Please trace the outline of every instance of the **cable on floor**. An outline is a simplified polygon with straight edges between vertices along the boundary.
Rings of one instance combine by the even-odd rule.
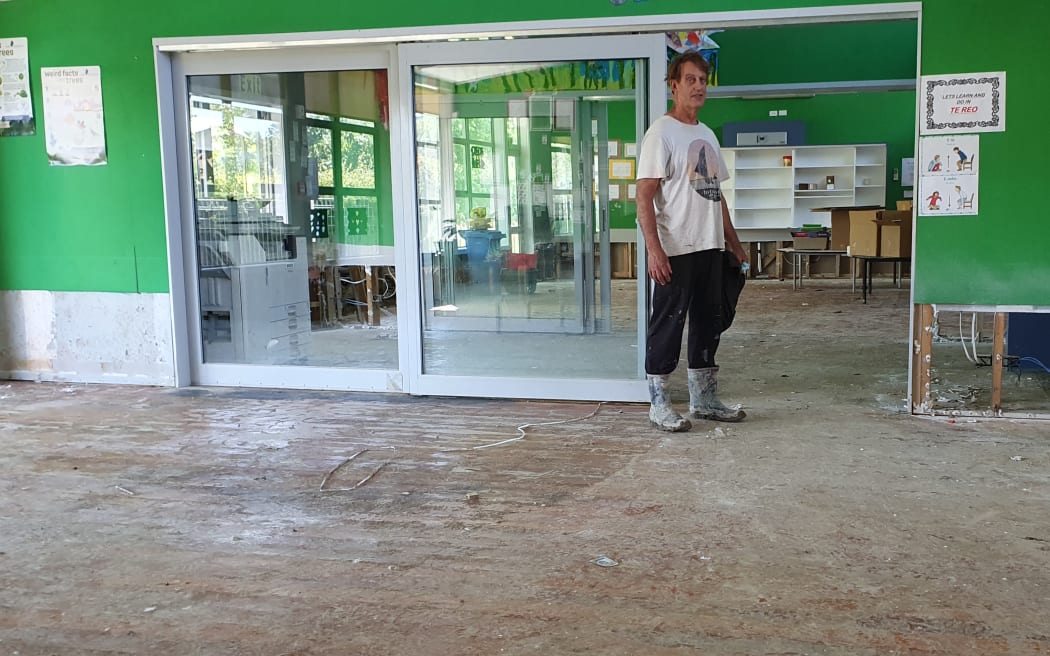
[[[1021,367],[1021,363],[1025,362],[1029,362],[1040,368],[1045,372],[1050,373],[1050,367],[1048,367],[1037,358],[1029,356],[1019,358],[1014,364],[1018,367],[1018,383],[1020,380],[1024,369]]]
[[[546,426],[558,425],[582,421],[592,418],[597,415],[604,403],[605,402],[599,402],[594,410],[587,415],[570,419],[547,422],[527,423],[517,426],[518,436],[497,442],[476,446],[442,450],[441,452],[449,452],[474,451],[501,446],[522,440],[526,437],[526,428]]]

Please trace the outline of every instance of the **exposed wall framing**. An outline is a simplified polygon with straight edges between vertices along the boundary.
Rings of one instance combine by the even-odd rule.
[[[1050,419],[1050,413],[1039,411],[1003,411],[1004,377],[1006,366],[1006,338],[1008,315],[1010,311],[1023,312],[1047,312],[1049,308],[988,308],[965,306],[949,306],[949,310],[990,314],[992,319],[991,386],[988,407],[980,409],[948,409],[937,406],[933,393],[934,373],[934,338],[937,331],[935,310],[932,304],[915,304],[913,313],[914,321],[912,333],[911,352],[912,399],[911,408],[913,414],[927,414],[935,416],[1028,419]]]

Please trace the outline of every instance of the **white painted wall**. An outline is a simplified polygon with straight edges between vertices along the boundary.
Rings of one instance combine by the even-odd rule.
[[[24,291],[0,291],[0,378],[27,380],[168,385],[175,385],[169,294]]]

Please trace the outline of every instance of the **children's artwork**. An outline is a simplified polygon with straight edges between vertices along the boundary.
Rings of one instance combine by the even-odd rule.
[[[609,159],[609,178],[613,180],[634,180],[635,174],[635,163],[633,159]]]
[[[637,144],[634,142],[629,142],[624,144],[624,157],[631,158],[635,158],[637,155]]]
[[[920,137],[920,183],[919,196],[916,200],[920,215],[974,215],[978,213],[979,151],[979,135],[954,135],[950,136]]]
[[[26,38],[0,38],[0,136],[18,136],[35,134],[35,120],[31,92],[28,59],[28,46]]]
[[[708,86],[718,86],[718,63],[719,46],[710,36],[723,30],[711,30],[697,29],[682,31],[670,32],[666,33],[666,40],[668,61],[678,54],[690,51],[695,51],[701,54],[710,66],[708,81]]]
[[[47,153],[51,166],[107,165],[107,158],[100,70],[99,66],[42,68],[41,73]]]

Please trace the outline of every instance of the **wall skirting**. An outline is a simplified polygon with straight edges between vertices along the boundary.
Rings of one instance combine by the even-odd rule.
[[[169,295],[86,292],[0,291],[0,378],[25,380],[167,385],[175,385]]]

